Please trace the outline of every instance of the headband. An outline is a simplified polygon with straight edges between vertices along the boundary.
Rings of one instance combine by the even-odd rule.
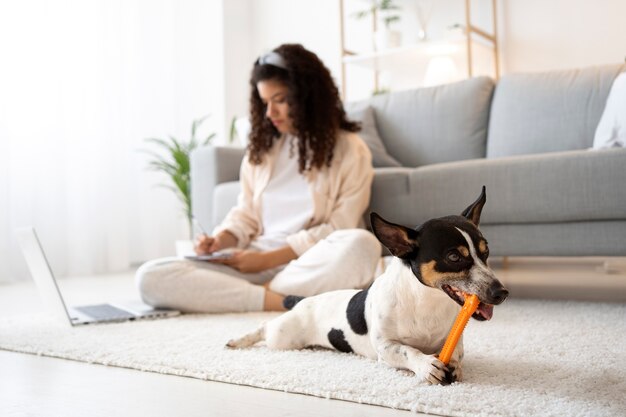
[[[288,71],[288,69],[286,62],[282,56],[279,53],[272,51],[258,58],[256,64],[259,65],[272,65]]]

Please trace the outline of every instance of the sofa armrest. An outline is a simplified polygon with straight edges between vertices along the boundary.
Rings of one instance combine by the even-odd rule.
[[[213,229],[213,201],[215,188],[218,184],[238,180],[241,163],[245,153],[245,148],[241,148],[220,146],[206,146],[197,149],[191,153],[190,158],[191,191],[192,205],[192,211],[194,215],[208,232]]]

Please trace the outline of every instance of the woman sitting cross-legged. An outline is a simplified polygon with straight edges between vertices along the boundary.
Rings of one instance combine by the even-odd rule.
[[[137,281],[142,299],[151,306],[177,309],[186,312],[232,312],[284,310],[283,301],[285,295],[309,296],[332,290],[364,287],[372,280],[381,252],[380,244],[370,232],[359,228],[369,202],[373,171],[370,151],[357,134],[360,125],[347,119],[338,92],[329,71],[315,54],[298,45],[286,44],[259,58],[252,69],[250,107],[251,134],[240,172],[241,191],[237,204],[210,236],[200,235],[195,248],[197,254],[209,254],[232,247],[233,254],[230,258],[207,262],[169,258],[153,260],[142,265],[137,272]]]

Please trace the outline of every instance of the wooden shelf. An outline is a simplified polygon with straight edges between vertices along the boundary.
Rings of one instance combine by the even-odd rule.
[[[425,67],[433,57],[440,56],[452,57],[456,61],[463,63],[467,61],[467,44],[465,39],[459,40],[433,41],[427,41],[419,43],[381,51],[374,51],[353,55],[348,55],[344,56],[342,62],[347,65],[354,65],[376,71],[392,71],[396,72],[409,71],[418,67]],[[472,46],[477,51],[484,51],[484,53],[491,53],[490,47],[483,42],[476,40],[472,40]]]
[[[499,54],[497,38],[497,21],[496,0],[491,1],[493,25],[493,33],[489,33],[473,24],[470,16],[471,0],[465,0],[465,21],[463,39],[455,40],[429,41],[381,51],[360,53],[356,54],[352,51],[348,51],[345,46],[344,7],[344,0],[339,1],[340,12],[341,66],[341,81],[342,97],[346,98],[346,65],[355,65],[373,70],[374,79],[374,89],[377,90],[379,86],[379,72],[384,71],[409,72],[413,70],[426,68],[433,57],[440,56],[445,56],[455,61],[456,67],[461,68],[467,79],[475,74],[475,68],[484,67],[485,57],[492,57],[489,71],[494,79],[499,79]],[[375,11],[372,15],[372,33],[376,32],[377,22]]]

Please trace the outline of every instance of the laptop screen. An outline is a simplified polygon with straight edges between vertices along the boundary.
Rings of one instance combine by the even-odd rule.
[[[53,311],[58,316],[71,326],[70,318],[64,301],[60,292],[54,276],[45,255],[35,230],[33,227],[25,227],[17,230],[16,235],[30,272],[38,288],[40,295],[49,311]]]

